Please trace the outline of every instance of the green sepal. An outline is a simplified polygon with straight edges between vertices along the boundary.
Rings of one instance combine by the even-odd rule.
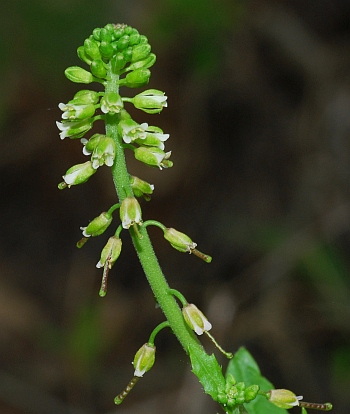
[[[93,60],[90,67],[92,74],[98,78],[105,78],[107,74],[107,73],[106,69],[102,60]]]
[[[267,391],[275,388],[273,384],[260,374],[260,370],[256,362],[250,353],[243,347],[241,347],[230,361],[226,373],[226,377],[230,374],[234,377],[237,382],[243,381],[248,387],[255,384],[259,386],[261,391]],[[249,414],[288,414],[288,411],[280,408],[268,402],[266,398],[257,396],[258,397],[248,403],[244,404],[249,411]]]
[[[140,42],[139,42],[140,44],[147,43],[148,43],[148,38],[144,35],[140,35]]]
[[[125,66],[126,62],[126,60],[123,53],[119,52],[115,54],[111,60],[111,64],[112,72],[116,74],[119,74],[120,70]]]
[[[64,73],[67,78],[73,82],[78,83],[83,83],[88,84],[94,81],[93,76],[90,72],[89,72],[82,68],[77,66],[71,66],[66,69]]]
[[[245,407],[243,407],[245,406],[241,404],[233,408],[233,411],[228,411],[229,414],[249,414]]]
[[[131,61],[132,53],[133,48],[131,46],[127,47],[127,48],[123,50],[123,54],[126,61],[126,62],[130,62]]]
[[[113,36],[111,31],[106,28],[103,28],[100,30],[99,37],[101,41],[102,42],[111,43],[113,40]]]
[[[138,33],[134,33],[130,35],[129,41],[129,45],[132,46],[137,45],[139,43],[140,39],[140,34]]]
[[[89,90],[79,90],[74,96],[73,100],[72,100],[67,103],[74,104],[81,104],[79,105],[86,104],[97,104],[99,100],[99,96],[98,92]]]
[[[93,34],[92,34],[94,39],[98,41],[102,40],[101,39],[100,36],[101,30],[104,30],[100,28],[96,28],[93,30]]]
[[[77,54],[80,59],[84,62],[89,65],[91,65],[91,59],[89,59],[85,52],[84,46],[81,46],[77,48]]]
[[[118,41],[117,45],[117,49],[121,51],[125,49],[129,46],[129,35],[123,35]]]
[[[107,59],[111,59],[113,55],[114,51],[114,50],[112,46],[109,42],[103,41],[102,41],[99,47],[100,52],[103,58]]]
[[[124,70],[126,71],[130,71],[139,69],[143,68],[146,69],[150,67],[155,63],[156,59],[156,55],[152,53],[146,58],[146,59],[138,61],[134,63],[133,63]]]
[[[124,29],[124,34],[129,35],[131,35],[133,33],[134,33],[135,28],[134,30],[131,26],[126,26]]]
[[[121,79],[119,82],[120,85],[129,87],[131,88],[135,88],[140,87],[146,85],[149,81],[149,80],[151,73],[148,69],[141,68],[129,73],[126,75],[125,79]]]
[[[114,35],[115,39],[119,39],[124,33],[124,29],[122,28],[116,28],[114,31]]]
[[[134,47],[132,53],[131,62],[133,63],[142,60],[146,59],[149,55],[151,51],[151,46],[147,43],[143,43],[145,44],[139,44],[139,45]]]
[[[89,38],[85,39],[84,44],[84,50],[87,56],[91,58],[93,60],[97,60],[101,59],[101,54],[99,49],[99,45],[97,41],[91,36],[93,38]]]
[[[216,402],[218,398],[218,394],[222,392],[225,388],[225,379],[222,373],[221,367],[219,365],[214,355],[208,355],[201,351],[196,350],[198,349],[190,346],[188,350],[191,361],[192,368],[192,372],[197,376],[204,389],[205,393],[209,394]]]

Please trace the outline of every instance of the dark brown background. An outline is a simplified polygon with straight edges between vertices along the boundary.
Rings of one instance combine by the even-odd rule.
[[[278,387],[290,388],[310,401],[335,403],[334,413],[345,414],[349,412],[350,361],[350,302],[349,298],[350,196],[350,3],[344,0],[241,1],[225,0],[36,1],[17,0],[9,3],[1,17],[0,65],[1,73],[0,116],[1,137],[0,342],[0,410],[1,414],[190,413],[215,413],[218,408],[203,393],[180,346],[168,331],[157,336],[157,362],[120,408],[114,406],[113,399],[132,377],[132,356],[146,340],[154,327],[161,319],[126,232],[122,255],[111,272],[107,297],[98,298],[101,273],[95,266],[105,239],[102,235],[79,250],[74,245],[81,236],[80,227],[116,202],[108,168],[104,167],[85,185],[60,192],[56,187],[67,168],[84,160],[78,141],[60,141],[55,122],[62,115],[56,104],[69,101],[80,86],[69,82],[62,73],[67,66],[80,64],[75,51],[94,28],[117,22],[126,22],[147,35],[157,57],[149,86],[166,91],[169,107],[159,116],[133,112],[136,120],[160,126],[171,135],[166,148],[173,150],[174,167],[170,170],[152,170],[129,158],[130,172],[156,185],[151,203],[142,202],[144,219],[155,219],[190,235],[198,244],[198,248],[214,257],[211,265],[171,249],[157,229],[150,230],[157,255],[171,286],[178,289],[205,312],[214,326],[212,332],[225,349],[234,351],[243,344],[254,354],[264,374]],[[212,353],[212,345],[204,338],[204,346]]]

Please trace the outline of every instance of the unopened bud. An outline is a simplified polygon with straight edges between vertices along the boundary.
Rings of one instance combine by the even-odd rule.
[[[135,369],[134,376],[138,377],[142,377],[145,373],[151,369],[154,364],[155,360],[155,356],[156,348],[155,346],[147,343],[145,343],[137,352],[134,358],[133,365]]]

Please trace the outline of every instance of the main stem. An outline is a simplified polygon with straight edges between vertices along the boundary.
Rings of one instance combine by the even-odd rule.
[[[194,334],[186,324],[183,318],[182,313],[174,297],[169,291],[169,286],[161,269],[155,254],[146,229],[140,226],[139,231],[141,238],[138,237],[131,226],[130,232],[134,246],[144,271],[157,302],[161,308],[173,332],[187,353],[189,348],[205,354],[204,350],[200,343]],[[112,115],[106,114],[106,134],[114,139],[117,147],[115,162],[112,168],[112,174],[118,197],[120,203],[128,195],[132,193],[129,176],[127,170],[123,147],[122,146],[122,139],[119,135],[118,130],[118,125],[119,119],[118,115]],[[119,77],[111,73],[110,78],[106,86],[106,92],[118,92],[118,86],[117,81]]]

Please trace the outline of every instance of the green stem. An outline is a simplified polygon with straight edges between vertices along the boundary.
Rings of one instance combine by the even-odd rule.
[[[140,225],[139,230],[142,238],[138,238],[132,226],[130,232],[134,246],[144,271],[152,290],[156,300],[161,308],[173,332],[186,352],[188,354],[190,348],[200,354],[206,355],[205,351],[194,334],[186,324],[184,320],[180,309],[172,294],[169,293],[169,287],[160,267],[147,232],[146,228]],[[120,204],[128,193],[132,194],[124,153],[122,138],[118,135],[118,128],[119,116],[106,114],[106,134],[114,139],[117,147],[115,162],[112,168],[113,179],[116,189]],[[114,92],[119,93],[118,80],[118,76],[110,72],[110,80],[106,85],[106,92]]]
[[[156,335],[163,329],[170,326],[168,321],[165,321],[158,325],[152,332],[149,338],[149,339],[148,343],[154,346],[154,343]]]

